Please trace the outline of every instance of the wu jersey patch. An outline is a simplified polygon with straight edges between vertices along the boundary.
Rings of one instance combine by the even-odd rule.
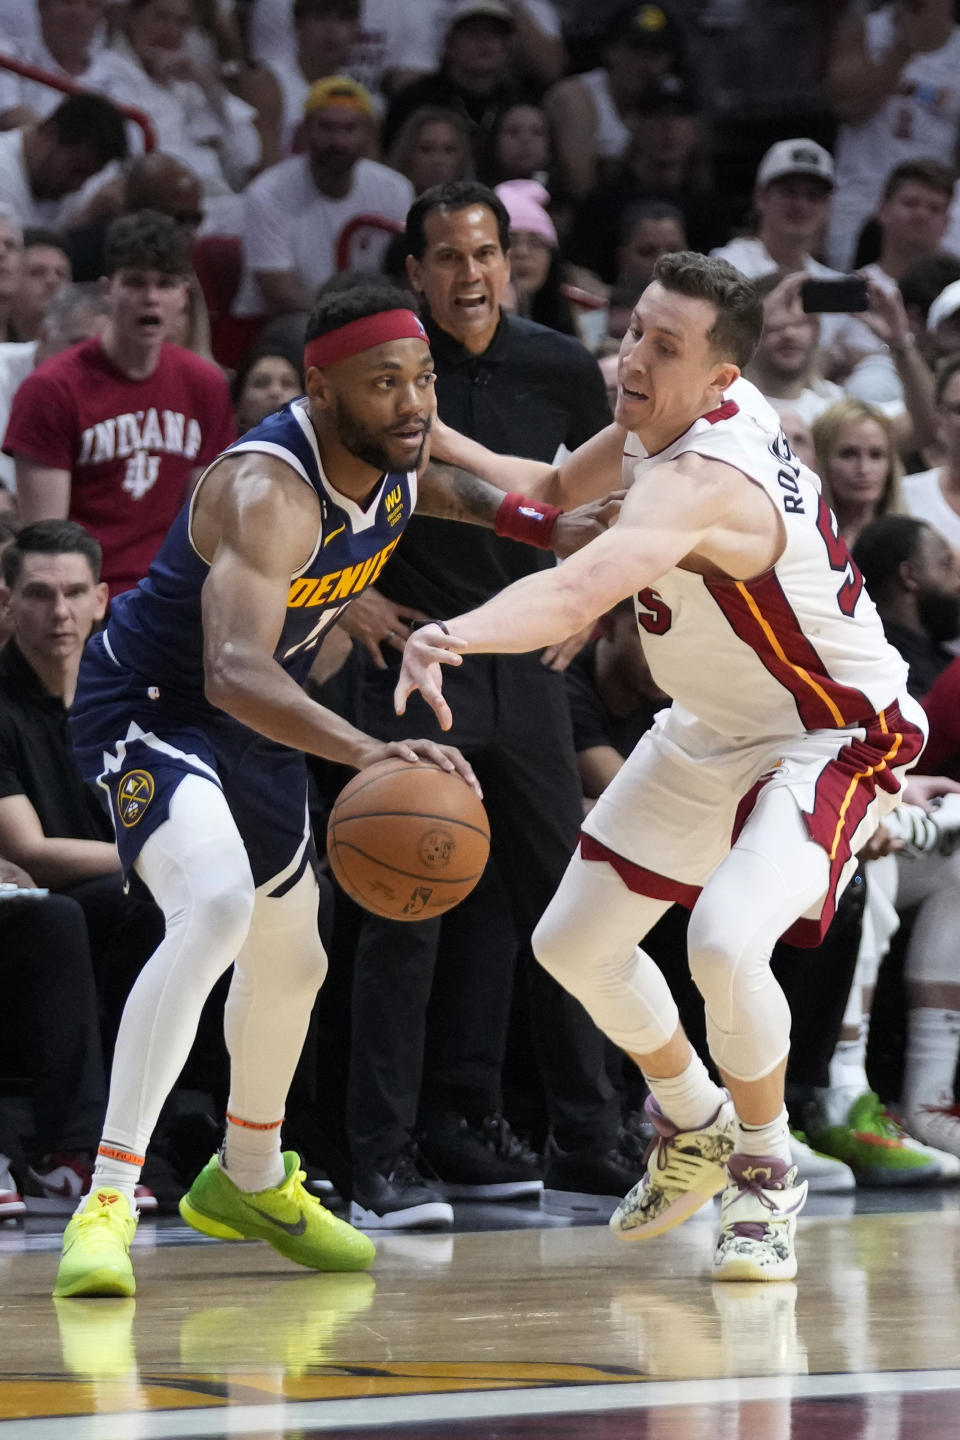
[[[133,770],[122,776],[117,793],[117,808],[121,822],[125,828],[132,828],[140,821],[155,793],[155,786],[153,778],[148,772],[141,770]]]

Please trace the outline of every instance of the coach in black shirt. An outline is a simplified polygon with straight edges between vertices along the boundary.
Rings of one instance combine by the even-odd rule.
[[[536,655],[496,656],[452,673],[455,728],[450,737],[470,758],[480,779],[491,823],[493,868],[472,896],[446,918],[411,926],[365,917],[356,961],[348,1120],[354,1168],[354,1198],[368,1224],[393,1212],[396,1225],[415,1200],[415,1178],[401,1158],[419,1113],[422,1152],[453,1195],[497,1196],[535,1188],[539,1170],[514,1142],[499,1116],[500,1082],[517,939],[524,945],[551,897],[578,841],[580,790],[563,679]],[[435,361],[439,412],[445,423],[502,452],[551,461],[564,445],[571,451],[610,421],[605,389],[596,363],[576,340],[501,311],[501,297],[508,278],[509,219],[498,197],[481,184],[462,182],[429,190],[415,202],[406,222],[411,282],[425,301],[425,320]],[[551,553],[477,527],[414,516],[372,597],[347,621],[371,652],[362,678],[359,723],[381,737],[399,733],[392,698],[404,638],[415,619],[475,607],[523,574],[555,563]],[[580,1006],[536,966],[530,968],[533,1039],[552,1129],[545,1179],[548,1189],[619,1194],[632,1172],[615,1148],[619,1112],[604,1072],[602,1039]],[[549,543],[573,548],[574,517],[560,517]],[[509,891],[509,911],[498,898],[497,873]],[[425,708],[416,721],[429,732],[436,723]],[[424,1048],[428,1002],[432,1028]]]
[[[8,1015],[33,1010],[38,1142],[34,1181],[45,1198],[44,1175],[61,1173],[60,1152],[93,1152],[101,1130],[104,1095],[97,1001],[90,967],[125,990],[162,935],[162,917],[154,906],[125,895],[109,821],[76,771],[66,732],[66,716],[73,698],[82,649],[93,625],[104,616],[107,588],[99,582],[100,547],[82,527],[70,521],[43,521],[24,528],[2,554],[2,568],[12,633],[0,654],[0,854],[31,876],[34,883],[71,898],[72,906],[35,901],[33,933],[40,934],[48,921],[63,951],[38,954],[28,969],[4,966],[1,974]],[[50,1090],[60,1095],[59,1118]]]
[[[97,972],[127,986],[162,935],[162,921],[154,905],[125,895],[118,857],[109,820],[76,770],[66,728],[83,648],[93,626],[103,618],[107,601],[107,587],[99,581],[99,545],[82,527],[71,521],[47,520],[25,527],[3,553],[2,564],[13,634],[0,654],[0,853],[31,874],[38,885],[74,896],[85,912]]]

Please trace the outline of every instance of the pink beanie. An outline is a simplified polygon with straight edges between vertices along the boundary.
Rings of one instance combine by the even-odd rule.
[[[538,236],[554,249],[558,246],[558,238],[554,224],[545,207],[549,203],[550,195],[542,185],[533,180],[517,179],[501,183],[495,187],[495,192],[508,210],[511,230],[529,232]]]

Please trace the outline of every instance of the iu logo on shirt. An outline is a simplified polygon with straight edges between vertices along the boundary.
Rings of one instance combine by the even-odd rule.
[[[160,457],[140,450],[128,460],[125,467],[121,488],[136,500],[141,499],[155,484],[159,475]]]

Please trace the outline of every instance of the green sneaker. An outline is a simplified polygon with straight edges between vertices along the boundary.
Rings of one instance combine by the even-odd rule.
[[[375,1257],[375,1246],[364,1234],[331,1214],[303,1186],[304,1175],[296,1152],[283,1152],[286,1178],[280,1185],[257,1192],[240,1191],[221,1167],[217,1155],[210,1159],[178,1206],[182,1217],[191,1227],[216,1238],[231,1240],[265,1240],[288,1259],[313,1269],[325,1271],[349,1271],[366,1269]]]
[[[917,1184],[933,1181],[940,1177],[937,1163],[908,1145],[899,1126],[885,1113],[879,1097],[871,1090],[858,1097],[850,1109],[846,1124],[817,1127],[812,1122],[807,1128],[809,1141],[819,1152],[843,1161],[852,1169],[859,1184],[870,1186]]]
[[[90,1296],[132,1296],[135,1292],[135,1279],[129,1255],[129,1247],[136,1230],[136,1219],[125,1196],[114,1187],[98,1186],[89,1194],[83,1209],[72,1217],[64,1232],[62,1253],[53,1293],[58,1298]]]

